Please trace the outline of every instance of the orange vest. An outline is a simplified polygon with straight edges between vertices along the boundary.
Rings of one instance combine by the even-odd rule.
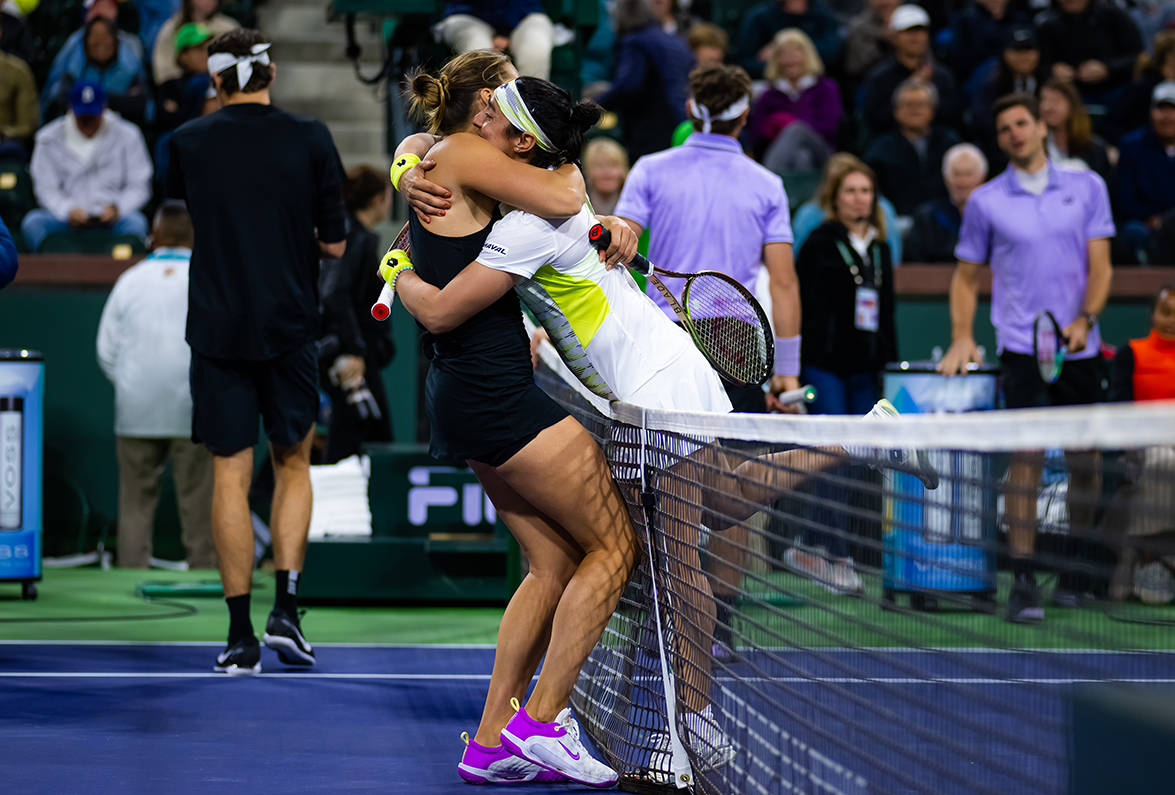
[[[1135,359],[1133,375],[1134,401],[1175,399],[1175,340],[1164,339],[1153,329],[1149,336],[1143,339],[1133,340],[1129,343]]]

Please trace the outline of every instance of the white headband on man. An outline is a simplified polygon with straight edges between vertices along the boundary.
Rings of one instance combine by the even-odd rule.
[[[271,63],[267,50],[271,47],[270,43],[252,45],[251,54],[238,57],[230,53],[217,53],[209,56],[208,63],[209,73],[218,74],[235,66],[239,90],[243,90],[245,86],[252,77],[255,63],[266,66]]]
[[[698,103],[692,98],[687,101],[692,115],[703,122],[702,133],[711,133],[711,125],[713,121],[728,121],[736,119],[749,107],[750,96],[746,95],[726,108],[721,114],[712,117],[707,107]]]
[[[545,151],[553,153],[559,151],[542,130],[534,119],[526,105],[517,87],[515,79],[498,87],[494,92],[494,97],[501,112],[513,126],[523,132],[527,132],[534,136],[539,147]]]

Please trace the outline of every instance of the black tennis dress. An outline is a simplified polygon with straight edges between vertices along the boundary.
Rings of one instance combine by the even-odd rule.
[[[432,347],[431,365],[426,380],[426,409],[431,431],[430,452],[435,458],[470,459],[496,467],[506,462],[541,432],[569,415],[536,385],[519,300],[512,290],[453,330],[440,335],[424,334],[423,341]],[[442,237],[431,232],[412,214],[410,219],[411,259],[420,278],[441,289],[478,256],[493,224],[465,237]]]

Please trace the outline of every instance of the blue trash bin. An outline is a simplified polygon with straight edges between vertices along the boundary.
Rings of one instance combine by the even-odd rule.
[[[19,582],[22,586],[22,597],[29,600],[37,597],[34,583],[42,577],[42,455],[43,403],[42,398],[44,367],[41,354],[37,351],[0,349],[0,582]]]
[[[885,499],[883,606],[893,606],[899,594],[908,594],[912,609],[936,610],[941,597],[972,596],[972,606],[986,612],[995,608],[996,568],[991,546],[997,531],[995,480],[991,455],[970,451],[928,451],[942,479],[939,488],[930,492],[912,475],[887,470],[884,477]],[[903,413],[959,413],[996,408],[998,367],[979,365],[963,377],[947,378],[937,373],[933,362],[904,362],[889,365],[884,376],[884,395]]]

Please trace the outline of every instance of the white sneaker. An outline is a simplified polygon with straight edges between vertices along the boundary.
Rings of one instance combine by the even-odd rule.
[[[612,768],[590,756],[580,739],[580,727],[571,714],[570,708],[565,708],[552,723],[539,722],[529,716],[516,699],[511,699],[516,712],[501,733],[502,745],[514,755],[580,783],[595,787],[611,787],[618,782],[618,774]]]
[[[830,565],[824,556],[824,550],[820,547],[810,548],[796,541],[784,554],[783,562],[790,570],[799,575],[815,581],[828,590],[834,593],[842,593],[833,586],[833,577]]]
[[[1145,566],[1136,568],[1134,578],[1135,584],[1134,588],[1135,594],[1144,604],[1167,604],[1173,599],[1171,574],[1159,560]]]
[[[830,566],[830,584],[838,591],[847,595],[862,596],[865,590],[863,582],[856,572],[852,558],[840,558]]]
[[[927,490],[936,490],[939,483],[939,475],[925,450],[896,448],[887,450],[870,449],[865,458],[883,458],[884,460],[870,466],[887,468],[913,475],[921,481]],[[902,416],[888,399],[880,399],[863,419],[894,419]],[[848,451],[853,455],[853,448]]]
[[[685,713],[683,716],[687,731],[683,739],[702,769],[717,769],[729,764],[737,756],[737,749],[730,737],[723,732],[714,717],[712,707],[708,705],[701,713]],[[671,781],[671,740],[668,732],[657,732],[650,736],[649,745],[653,750],[649,766],[659,784]]]

